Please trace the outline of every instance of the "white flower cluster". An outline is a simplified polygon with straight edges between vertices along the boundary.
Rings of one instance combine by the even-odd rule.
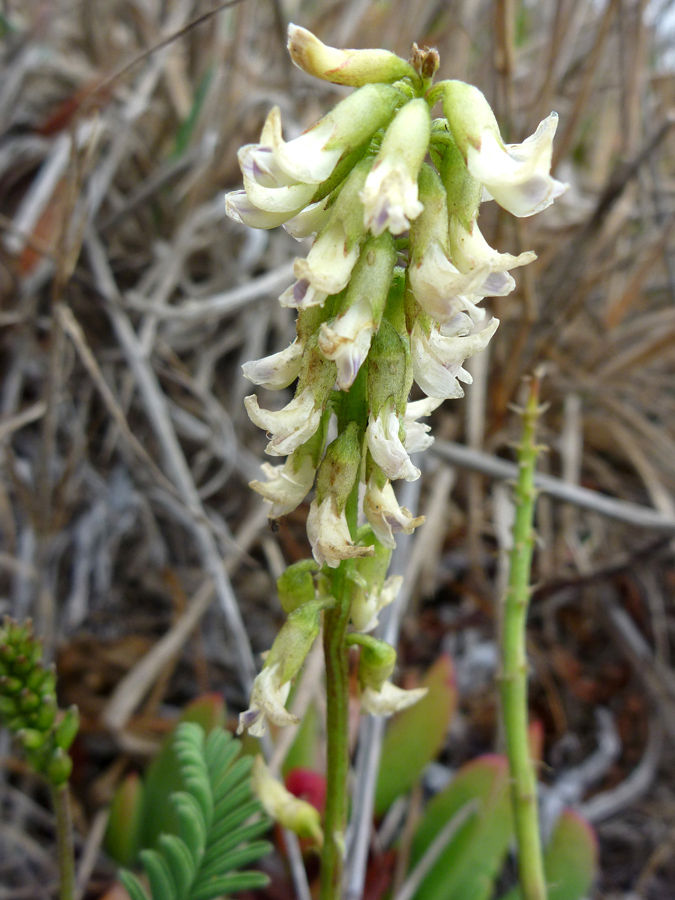
[[[566,188],[549,174],[557,116],[553,112],[522,145],[505,145],[488,101],[478,89],[460,81],[432,82],[439,62],[436,50],[417,51],[408,63],[388,52],[329,49],[303,28],[289,26],[289,49],[293,62],[306,73],[357,89],[301,137],[284,142],[279,108],[270,111],[258,144],[245,145],[238,154],[245,189],[227,195],[229,216],[256,229],[283,225],[294,238],[315,237],[307,257],[295,259],[295,281],[280,297],[281,304],[298,310],[297,338],[286,350],[243,366],[246,378],[270,390],[285,389],[298,379],[293,399],[279,411],[262,410],[255,395],[245,398],[250,419],[269,434],[268,455],[288,457],[282,466],[263,465],[264,480],[251,484],[269,503],[272,519],[290,513],[316,485],[306,526],[316,562],[334,569],[349,558],[356,567],[376,554],[377,547],[394,548],[396,532],[410,533],[422,520],[397,503],[391,481],[420,477],[410,455],[432,444],[429,427],[421,422],[445,399],[461,397],[472,376],[463,368],[465,360],[484,349],[500,323],[479,306],[484,297],[505,297],[516,285],[509,271],[534,261],[535,253],[503,254],[488,246],[477,223],[481,203],[491,199],[516,216],[530,216],[548,207]],[[396,592],[381,579],[378,590],[367,590],[353,616],[364,630]],[[288,681],[268,662],[252,706],[262,708],[261,691],[283,707]],[[363,513],[369,524],[368,537],[359,539],[346,512],[360,485]],[[326,447],[330,418],[337,416],[338,436]],[[427,399],[407,401],[414,380]],[[432,120],[432,109],[441,100],[444,116]],[[265,709],[267,716],[280,723],[285,715]],[[376,688],[377,703],[394,694]]]

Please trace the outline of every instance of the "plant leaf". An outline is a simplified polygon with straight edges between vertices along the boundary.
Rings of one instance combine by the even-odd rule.
[[[460,810],[473,801],[477,803],[477,811],[457,831],[419,886],[414,896],[416,900],[487,900],[492,894],[495,879],[500,871],[513,833],[510,808],[508,761],[503,756],[492,755],[482,757],[463,767],[447,788],[431,800],[413,839],[410,866],[412,870],[440,831]]]

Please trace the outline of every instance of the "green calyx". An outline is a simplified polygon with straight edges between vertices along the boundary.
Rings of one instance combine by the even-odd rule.
[[[366,634],[352,633],[347,636],[346,641],[348,645],[361,647],[358,673],[359,683],[362,690],[368,687],[378,692],[381,690],[383,684],[392,675],[396,661],[396,650],[386,642]]]
[[[277,589],[280,602],[285,613],[290,614],[300,607],[316,599],[316,590],[314,576],[319,570],[318,564],[313,560],[303,560],[289,566],[277,580]]]
[[[362,443],[357,422],[349,422],[342,432],[328,447],[324,458],[319,468],[316,483],[316,500],[320,505],[328,494],[333,496],[337,514],[341,514],[344,510],[360,471],[362,460]]]

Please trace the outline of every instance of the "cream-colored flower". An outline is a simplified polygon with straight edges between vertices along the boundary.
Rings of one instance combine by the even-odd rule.
[[[567,190],[568,186],[554,179],[550,174],[552,155],[552,143],[558,124],[558,113],[552,113],[541,122],[534,134],[520,144],[504,145],[499,136],[490,130],[484,131],[479,147],[469,145],[467,153],[467,166],[472,175],[483,184],[489,194],[502,207],[518,217],[531,216],[545,209]]]
[[[281,410],[272,411],[259,408],[257,396],[253,395],[246,397],[244,401],[249,417],[254,424],[269,433],[271,438],[265,452],[272,456],[284,456],[290,454],[313,435],[319,426],[323,410],[315,405],[315,397],[310,385],[301,391]]]
[[[259,229],[271,229],[283,224],[292,221],[298,217],[292,212],[270,212],[262,209],[255,205],[244,190],[230,191],[226,196],[226,214],[235,221],[249,227]]]
[[[414,517],[406,507],[399,506],[391,483],[387,481],[383,488],[379,488],[374,475],[369,481],[365,493],[363,507],[367,519],[379,541],[385,546],[393,549],[396,545],[394,534],[399,531],[410,535],[416,527],[424,522],[424,516]]]
[[[428,416],[443,402],[442,398],[427,397],[407,404],[404,420],[405,431],[406,435],[404,445],[407,452],[412,453],[424,451],[433,444],[434,438],[429,434],[430,426],[416,420],[422,417]]]
[[[291,685],[290,680],[284,681],[280,663],[264,667],[254,681],[250,701],[249,709],[240,714],[237,734],[241,733],[246,729],[252,736],[261,737],[265,734],[267,719],[279,726],[298,724],[300,720],[285,708]]]
[[[409,274],[411,287],[415,298],[422,308],[438,322],[444,323],[450,321],[460,312],[471,309],[474,317],[482,317],[486,314],[475,303],[490,293],[484,289],[491,270],[487,264],[479,265],[466,273],[462,273],[450,260],[438,242],[434,241],[427,248],[419,260],[411,264]]]
[[[319,504],[316,499],[311,504],[307,522],[307,532],[315,560],[320,565],[326,564],[335,569],[343,559],[374,555],[373,546],[358,546],[352,541],[345,513],[337,513],[334,496],[328,492]]]
[[[379,692],[370,687],[366,687],[361,695],[361,712],[388,717],[418,702],[427,692],[428,688],[420,688],[409,690],[405,690],[396,686],[389,681],[385,681]]]
[[[451,216],[449,223],[449,234],[452,257],[460,271],[467,273],[478,271],[485,274],[484,279],[477,292],[483,296],[505,296],[511,292],[515,286],[515,282],[508,270],[529,264],[536,259],[536,254],[531,251],[524,252],[516,256],[506,253],[499,253],[489,245],[480,231],[477,222],[473,221],[471,230],[467,230],[457,216]]]
[[[373,318],[373,312],[369,297],[363,295],[343,314],[330,324],[324,322],[321,326],[318,340],[320,348],[325,357],[336,362],[337,370],[337,383],[340,390],[348,390],[353,383],[363,362],[369,353],[372,336],[378,325]]]
[[[373,459],[389,479],[404,479],[408,481],[413,481],[420,477],[420,470],[411,463],[408,451],[401,440],[400,435],[400,420],[392,402],[387,400],[380,411],[378,416],[369,418],[366,434],[367,444]]]
[[[430,334],[426,334],[419,321],[415,322],[411,336],[411,351],[414,379],[423,391],[430,397],[448,399],[456,399],[463,396],[464,392],[459,382],[470,384],[472,380],[471,376],[462,366],[465,360],[484,349],[498,326],[499,321],[493,317],[480,331],[472,332],[474,325],[469,315],[461,312],[449,323],[445,332],[442,328],[432,328]]]
[[[263,463],[261,467],[266,478],[266,482],[252,481],[249,486],[260,495],[271,505],[268,515],[270,519],[278,518],[286,515],[293,511],[303,500],[311,489],[316,472],[311,456],[307,454],[300,462],[296,471],[295,462],[291,456],[283,466],[273,466],[268,463]]]
[[[244,376],[253,383],[271,390],[278,390],[288,387],[299,375],[304,347],[297,339],[284,350],[259,360],[246,362],[242,367]]]
[[[388,576],[379,590],[362,579],[358,589],[354,594],[350,611],[351,620],[356,631],[366,633],[375,629],[379,623],[379,612],[394,601],[399,592],[403,582],[403,576]]]
[[[408,102],[400,109],[386,132],[376,159],[368,176],[361,197],[364,207],[365,224],[374,236],[388,230],[397,236],[410,228],[410,221],[418,217],[424,208],[418,198],[417,178],[427,152],[431,128],[431,120],[428,106],[422,98]]]

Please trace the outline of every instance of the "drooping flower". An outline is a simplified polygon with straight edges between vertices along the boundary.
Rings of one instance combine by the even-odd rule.
[[[462,366],[466,359],[485,349],[490,339],[498,327],[499,320],[493,318],[478,331],[473,332],[474,323],[467,313],[459,313],[447,326],[438,328],[432,326],[428,334],[417,319],[411,335],[411,350],[414,379],[427,396],[436,398],[455,399],[462,397],[464,393],[459,381],[469,384],[473,381],[471,376]]]
[[[407,403],[404,420],[405,435],[406,435],[404,444],[406,451],[410,454],[424,451],[433,444],[434,438],[429,433],[431,429],[429,425],[416,421],[421,417],[428,416],[443,402],[442,398],[427,397],[423,399]]]
[[[368,447],[375,462],[389,479],[404,479],[408,481],[413,481],[420,477],[420,470],[411,463],[408,451],[400,436],[400,419],[391,399],[380,410],[379,415],[370,417],[366,432]]]
[[[247,145],[239,151],[240,166],[244,177],[256,183],[278,186],[293,184],[317,185],[329,179],[340,160],[369,140],[378,129],[386,125],[403,99],[396,89],[384,84],[369,84],[360,88],[335,106],[332,111],[294,140],[287,142],[283,139],[280,109],[275,106],[269,113],[263,129],[260,143]]]
[[[475,316],[484,314],[474,304],[491,292],[485,285],[491,270],[486,264],[478,265],[465,274],[455,265],[450,255],[448,224],[448,203],[445,189],[438,174],[429,165],[424,165],[419,175],[420,198],[424,206],[423,212],[412,225],[410,238],[411,254],[409,269],[410,284],[415,298],[422,308],[438,322],[449,322],[457,313],[470,308]]]
[[[267,720],[281,726],[297,724],[300,719],[285,708],[292,681],[300,670],[319,632],[321,612],[335,603],[332,599],[311,600],[291,613],[276,638],[268,654],[263,668],[254,681],[248,710],[240,714],[237,734],[246,729],[256,738],[265,734]]]
[[[277,410],[260,409],[256,394],[248,395],[244,400],[248,416],[254,424],[272,435],[265,452],[273,456],[284,456],[290,454],[312,436],[319,426],[323,410],[316,402],[314,390],[310,385],[301,390],[284,408]]]
[[[376,159],[368,176],[361,196],[364,206],[366,227],[376,236],[387,230],[393,234],[401,234],[410,227],[410,221],[416,219],[424,208],[418,199],[417,177],[427,152],[431,130],[431,119],[428,105],[424,99],[416,99],[409,102],[399,110],[386,132]]]
[[[520,144],[504,145],[496,119],[485,97],[479,89],[459,81],[449,81],[444,84],[443,108],[453,136],[465,159],[469,172],[501,206],[517,217],[527,217],[545,209],[566,190],[568,186],[551,177],[552,143],[559,117],[553,112],[540,123],[535,133]]]
[[[297,465],[292,454],[283,466],[273,466],[268,463],[263,463],[261,467],[266,479],[265,482],[256,481],[250,482],[249,486],[260,495],[271,505],[268,514],[268,518],[275,519],[286,515],[293,511],[304,499],[312,487],[316,472],[316,468],[310,455],[304,454]]]
[[[330,568],[336,568],[342,560],[368,556],[372,556],[374,552],[372,546],[356,545],[351,536],[344,509],[338,510],[335,495],[327,492],[321,501],[315,499],[311,505],[307,520],[307,532],[314,558],[319,565],[327,564]]]
[[[394,534],[399,531],[410,535],[416,527],[424,522],[424,516],[414,517],[406,507],[399,506],[391,483],[386,480],[384,487],[380,487],[376,476],[372,475],[369,480],[366,489],[363,506],[366,517],[379,541],[386,547],[394,548],[396,544]]]
[[[483,281],[479,291],[486,296],[506,296],[515,288],[515,282],[508,270],[529,264],[536,259],[536,254],[530,250],[515,256],[508,253],[500,253],[489,246],[479,229],[477,222],[473,222],[470,229],[466,229],[458,217],[450,216],[449,227],[450,245],[453,258],[460,271],[468,274],[480,271]]]
[[[289,347],[284,350],[259,360],[246,362],[242,367],[244,376],[253,383],[271,390],[279,390],[287,387],[299,376],[304,348],[301,342],[296,339]]]
[[[337,370],[337,383],[340,390],[348,390],[354,381],[362,364],[369,352],[372,337],[379,327],[388,293],[396,255],[391,235],[384,234],[377,238],[368,238],[353,272],[344,302],[335,319],[321,325],[318,341],[324,356],[336,362]]]
[[[293,267],[297,281],[283,293],[279,299],[282,306],[302,309],[324,303],[327,296],[341,292],[348,284],[355,264],[359,256],[364,232],[362,207],[358,197],[371,164],[369,160],[365,160],[354,168],[346,181],[332,207],[327,222],[318,234],[306,258],[297,258]]]
[[[246,729],[253,737],[262,737],[266,730],[266,719],[281,727],[300,723],[299,718],[284,707],[290,692],[291,683],[290,679],[284,679],[281,663],[265,666],[259,675],[255,679],[249,703],[249,709],[240,714],[237,733],[241,733]]]
[[[428,688],[419,688],[407,690],[398,687],[386,680],[379,692],[370,687],[366,687],[360,698],[362,713],[388,717],[418,702],[427,692]]]

